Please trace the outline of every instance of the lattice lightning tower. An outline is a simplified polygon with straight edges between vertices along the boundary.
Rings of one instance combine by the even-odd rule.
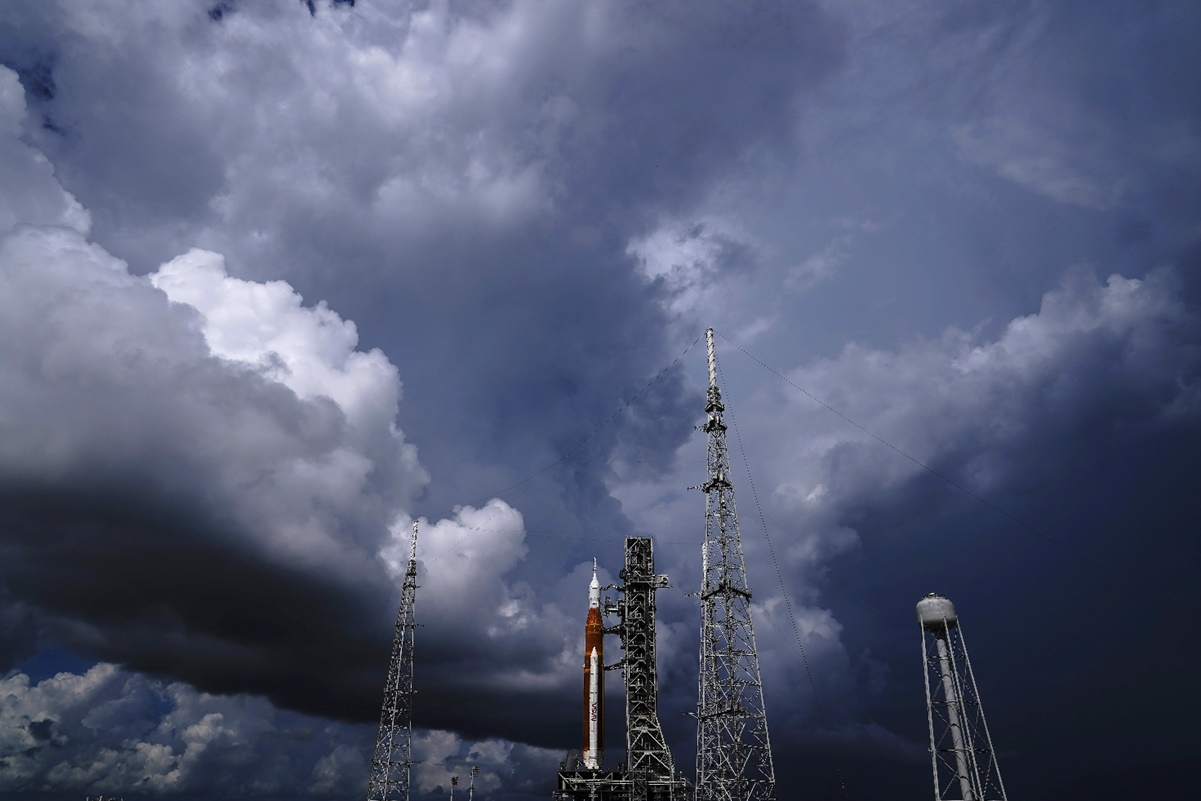
[[[734,499],[721,396],[718,388],[713,330],[706,329],[709,385],[706,412],[708,481],[700,487],[706,494],[706,517],[701,598],[702,611],[699,680],[696,791],[696,801],[774,801],[777,793],[750,606],[752,594],[748,583]]]
[[[410,788],[411,751],[413,682],[413,655],[415,626],[414,610],[417,585],[416,554],[418,523],[414,520],[410,554],[403,584],[387,681],[385,686],[380,725],[370,774],[367,801],[408,801]]]

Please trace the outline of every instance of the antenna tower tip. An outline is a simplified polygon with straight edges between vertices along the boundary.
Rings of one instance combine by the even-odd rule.
[[[714,340],[714,329],[710,327],[705,331],[706,339],[709,385],[711,390],[716,390],[717,386],[716,358]]]

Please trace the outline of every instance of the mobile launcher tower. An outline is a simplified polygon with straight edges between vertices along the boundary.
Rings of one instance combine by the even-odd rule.
[[[628,537],[625,542],[625,565],[619,576],[625,584],[612,587],[623,596],[618,601],[606,603],[604,613],[618,615],[619,625],[605,629],[601,623],[600,587],[594,564],[585,632],[583,715],[583,743],[579,757],[572,756],[560,766],[554,801],[685,801],[691,798],[691,787],[676,770],[657,715],[657,678],[655,644],[655,591],[669,586],[667,575],[655,575],[652,540],[648,537]],[[615,769],[604,769],[604,670],[621,669],[626,687],[627,762]],[[603,636],[606,632],[618,634],[625,655],[614,665],[603,664]]]
[[[935,796],[935,801],[1006,801],[1006,796],[966,647],[954,606],[948,598],[931,592],[917,604],[917,615],[922,633],[924,672]]]

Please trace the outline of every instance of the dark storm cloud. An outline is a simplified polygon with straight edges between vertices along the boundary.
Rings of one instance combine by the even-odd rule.
[[[374,552],[388,539],[388,526],[404,498],[424,477],[394,430],[390,446],[355,445],[356,439],[380,436],[352,400],[306,399],[255,370],[213,357],[196,325],[197,318],[99,249],[64,229],[24,228],[0,241],[4,289],[0,325],[5,342],[3,403],[5,436],[0,451],[0,494],[3,498],[3,582],[14,599],[37,609],[60,643],[92,655],[187,679],[204,688],[263,692],[296,705],[354,717],[354,695],[366,697],[377,676],[354,675],[384,654],[379,635],[366,621],[389,585]],[[374,462],[376,482],[354,478]],[[332,649],[317,644],[331,637],[341,643]],[[353,663],[342,679],[329,679]],[[359,655],[341,663],[338,653]]]
[[[14,600],[6,589],[0,586],[0,670],[7,671],[15,664],[34,655],[37,651],[37,618],[34,612],[27,604]]]
[[[89,133],[87,146],[46,142],[69,184],[96,213],[96,239],[143,270],[199,242],[225,254],[232,270],[267,276],[287,271],[302,294],[322,297],[358,321],[370,343],[384,345],[413,386],[403,423],[430,434],[426,460],[435,476],[428,509],[439,516],[464,498],[478,498],[548,463],[637,390],[673,356],[663,345],[661,313],[626,253],[627,241],[662,213],[686,209],[741,158],[771,158],[790,155],[798,98],[836,62],[838,37],[812,5],[767,3],[742,8],[720,3],[585,7],[516,3],[509,6],[438,6],[395,13],[381,7],[334,8],[310,21],[263,6],[241,7],[218,26],[197,26],[186,9],[153,12],[108,26],[63,9],[24,10],[20,25],[43,30],[44,48],[63,54],[57,80],[77,94],[58,100]],[[589,516],[619,529],[629,526],[604,497],[604,447],[591,462],[551,477],[545,503],[569,519]],[[649,454],[670,451],[687,427],[667,426],[657,440],[631,436]],[[84,36],[65,51],[62,31],[86,23],[103,36]],[[116,120],[104,110],[117,95],[134,111]],[[156,153],[187,168],[155,169]],[[126,79],[134,73],[151,76],[149,87]],[[650,391],[679,396],[665,381]],[[285,49],[271,44],[285,34],[293,43]],[[472,481],[478,463],[489,480]],[[154,42],[139,32],[154,25]]]
[[[4,60],[22,68],[29,41],[59,56],[56,81],[70,92],[55,99],[87,133],[87,142],[49,143],[65,171],[80,167],[68,179],[85,204],[103,206],[101,228],[124,242],[117,254],[150,267],[182,249],[145,255],[120,234],[121,226],[202,225],[212,220],[184,218],[191,205],[169,205],[148,216],[142,204],[166,197],[174,204],[221,198],[220,208],[240,213],[222,220],[223,237],[237,237],[245,226],[301,220],[312,208],[310,174],[347,204],[322,206],[345,226],[393,199],[409,197],[433,203],[415,221],[450,223],[449,211],[472,211],[461,191],[471,189],[483,207],[512,198],[513,215],[531,199],[571,233],[611,234],[614,219],[685,207],[744,155],[789,155],[799,97],[837,61],[837,35],[811,4],[762,3],[744,7],[708,2],[590,8],[518,2],[506,7],[436,6],[394,14],[377,8],[341,9],[312,22],[272,7],[249,7],[226,21],[236,29],[199,23],[200,7],[154,8],[116,20],[67,8],[35,6],[9,12]],[[281,195],[264,182],[278,168],[290,177],[293,192]],[[97,99],[116,96],[133,112],[114,119]],[[214,157],[233,167],[260,158],[258,174],[212,166]],[[149,28],[177,43],[167,50],[142,35]],[[275,32],[296,37],[293,48],[270,47]],[[176,161],[179,170],[154,169],[159,152]],[[257,192],[269,191],[276,203],[255,207]],[[412,228],[415,220],[388,218],[389,228]],[[250,97],[263,106],[258,114],[239,111]],[[127,177],[109,181],[123,166]]]
[[[180,305],[83,236],[89,216],[61,186],[37,151],[17,141],[25,108],[15,74],[0,73],[0,170],[18,190],[6,195],[0,244],[0,373],[0,484],[6,669],[40,646],[55,645],[153,672],[183,677],[203,688],[270,693],[290,704],[348,717],[372,715],[363,699],[374,693],[387,637],[369,623],[391,584],[375,554],[390,538],[388,526],[427,479],[393,423],[400,385],[390,364],[379,354],[354,352],[354,331],[326,309],[305,309],[286,286],[231,283],[212,254],[190,253],[159,270],[154,279],[196,306]],[[332,650],[315,646],[329,635],[342,642]],[[334,656],[356,654],[354,668]]]
[[[213,542],[212,531],[230,528],[230,522],[209,519],[207,511],[178,503],[155,510],[143,494],[94,483],[75,492],[64,486],[24,488],[8,485],[0,495],[4,500],[5,566],[0,574],[11,592],[39,610],[50,640],[97,658],[119,661],[131,668],[180,678],[208,691],[249,692],[270,697],[285,706],[346,718],[370,718],[377,710],[364,700],[377,693],[378,675],[373,663],[386,657],[374,623],[375,606],[362,593],[312,571],[290,570],[244,552],[236,543]]]
[[[1197,10],[1185,3],[1154,3],[1138,8],[1107,2],[1084,9],[1065,4],[1021,3],[1001,14],[996,8],[971,12],[965,6],[939,20],[941,31],[964,42],[980,40],[979,31],[987,31],[984,48],[994,66],[982,92],[955,131],[965,157],[995,168],[1001,175],[1039,193],[1068,204],[1106,210],[1125,206],[1125,215],[1140,207],[1171,227],[1180,223],[1182,195],[1195,194],[1201,163],[1188,144],[1188,130],[1199,122],[1195,105],[1186,100],[1188,89],[1201,79],[1201,59],[1184,43],[1199,20]]]
[[[1059,288],[1047,294],[1038,314],[1012,320],[997,341],[983,342],[957,331],[889,353],[851,346],[841,356],[794,370],[791,379],[893,445],[1016,518],[1007,518],[800,396],[772,415],[761,409],[753,418],[786,422],[786,443],[809,443],[798,452],[775,451],[793,466],[768,468],[795,478],[774,488],[768,512],[778,555],[792,563],[790,583],[822,590],[822,603],[838,611],[832,637],[822,637],[821,610],[802,610],[804,636],[826,715],[817,714],[786,618],[770,599],[758,620],[766,684],[802,689],[773,699],[776,718],[817,739],[816,750],[830,749],[866,723],[877,748],[898,739],[892,759],[919,754],[924,731],[912,604],[928,590],[944,591],[960,605],[996,744],[1025,755],[1073,735],[1074,726],[1057,720],[1045,736],[1029,725],[1057,701],[1069,676],[1089,674],[1104,659],[1107,677],[1072,693],[1077,699],[1096,693],[1116,704],[1144,703],[1148,715],[1170,715],[1166,705],[1146,700],[1133,658],[1124,650],[1155,651],[1166,630],[1185,631],[1199,601],[1193,580],[1201,564],[1192,534],[1198,516],[1189,508],[1201,434],[1201,313],[1173,269],[1163,268],[1141,281],[1114,276],[1102,283],[1085,270],[1070,271]],[[1157,682],[1178,683],[1201,655],[1195,635],[1176,641],[1172,663],[1156,670]],[[1135,760],[1184,758],[1188,749],[1147,749],[1115,721],[1105,734]],[[1037,786],[1039,767],[1013,758],[1001,762],[1008,782]],[[1059,761],[1067,776],[1090,771],[1088,749],[1082,746]],[[1154,625],[1144,626],[1130,596],[1168,607]],[[1023,657],[1052,659],[1055,676],[1011,670]],[[759,555],[751,564],[773,593],[769,564]],[[1114,629],[1124,631],[1122,655],[1107,647]],[[864,742],[855,749],[864,757],[873,750]],[[869,775],[861,775],[862,789],[874,786]]]
[[[1127,427],[1134,432],[1189,424],[1197,412],[1196,306],[1181,297],[1181,283],[1174,270],[1163,267],[1142,280],[1113,276],[1102,284],[1087,270],[1071,270],[1060,288],[1045,295],[1040,313],[1013,319],[998,340],[983,343],[972,334],[950,330],[939,340],[919,341],[893,352],[851,345],[837,358],[819,361],[790,373],[790,379],[921,463],[948,466],[946,474],[978,494],[1054,480],[1060,464],[1090,436],[1118,436]],[[897,493],[913,477],[924,475],[917,463],[904,457],[881,459],[879,440],[846,424],[834,436],[824,435],[834,423],[813,406],[788,424],[802,448],[792,453],[776,449],[774,458],[792,463],[778,471],[793,478],[774,487],[772,503],[777,515],[802,514],[808,525],[827,529],[829,538],[852,506],[878,493]],[[779,388],[800,411],[812,402],[781,381]],[[797,561],[812,560],[811,541],[799,540],[790,552]],[[765,395],[758,403],[778,403]]]
[[[354,330],[326,308],[305,308],[285,283],[255,284],[228,279],[211,253],[189,252],[146,279],[129,275],[123,265],[67,228],[21,227],[0,239],[4,306],[0,307],[0,333],[14,345],[3,353],[5,436],[0,452],[0,524],[8,665],[40,644],[186,681],[205,691],[262,695],[282,706],[346,720],[373,721],[386,658],[397,560],[407,549],[390,534],[427,478],[393,424],[399,383],[382,354],[354,352]],[[480,702],[514,712],[563,692],[564,654],[574,651],[570,624],[526,585],[501,580],[525,555],[520,515],[498,502],[427,526],[424,540],[422,618],[435,634],[423,639],[424,663],[435,669],[427,709],[434,713],[462,687],[489,687]],[[545,720],[533,716],[511,733],[535,740]],[[464,722],[464,731],[489,733],[496,725]],[[47,322],[39,339],[18,336]],[[9,774],[5,786],[20,787],[19,774]],[[106,768],[105,781],[124,780]]]
[[[194,250],[140,278],[103,249],[61,225],[17,226],[0,238],[2,359],[5,436],[0,448],[6,647],[19,660],[39,643],[188,682],[207,691],[260,694],[284,706],[351,720],[375,719],[393,609],[395,569],[405,549],[391,534],[428,480],[394,423],[401,387],[393,367],[379,351],[356,351],[357,330],[323,305],[306,306],[287,284],[243,282],[228,277],[217,255]],[[525,583],[501,580],[525,556],[520,515],[499,501],[479,510],[464,508],[426,528],[421,571],[431,585],[422,595],[424,663],[434,668],[425,716],[472,734],[500,731],[528,741],[548,739],[570,698],[575,627]],[[12,218],[80,223],[87,217],[46,170],[19,171],[38,162],[36,150],[12,144],[1,167],[24,179],[27,191],[13,198]],[[496,711],[498,717],[482,722],[438,711],[461,709],[464,697]],[[21,108],[19,89],[5,96],[6,133],[14,133]],[[18,87],[14,74],[4,72],[5,87]],[[104,780],[124,780],[106,767]],[[497,725],[506,716],[521,726]]]
[[[404,511],[426,479],[392,424],[400,385],[380,353],[353,352],[356,332],[324,307],[304,308],[286,284],[249,284],[226,278],[220,259],[197,250],[161,267],[149,281],[129,275],[122,263],[69,229],[18,226],[3,240],[5,354],[5,564],[6,612],[18,657],[28,651],[31,614],[42,642],[223,692],[259,692],[289,706],[343,718],[374,719],[390,625],[376,613],[390,604],[375,550],[386,544],[390,515]],[[456,564],[442,587],[469,575],[477,601],[468,617],[461,615],[470,593],[438,593],[438,585],[424,597],[424,618],[441,634],[426,641],[430,665],[448,664],[447,678],[490,686],[501,673],[531,677],[501,689],[515,711],[561,688],[565,624],[552,610],[539,619],[529,586],[510,591],[495,578],[515,562],[477,556],[503,522],[490,508],[470,531],[452,528],[441,545],[484,568],[470,573]],[[33,170],[22,177],[28,191],[14,198],[13,220],[37,219],[43,206],[86,229],[86,216],[45,170]],[[34,151],[6,140],[6,170],[38,163]],[[462,651],[461,643],[499,638],[488,663]],[[20,90],[5,106],[6,134],[18,130]],[[103,770],[103,781],[123,781],[120,764]],[[506,624],[528,631],[504,639]],[[431,681],[431,710],[437,711],[438,688]],[[49,321],[39,339],[22,336]],[[426,536],[437,544],[438,525]],[[541,732],[541,719],[525,723]],[[9,774],[5,786],[22,786]]]
[[[804,117],[809,157],[794,203],[777,212],[765,199],[746,215],[775,220],[752,229],[761,242],[799,241],[805,253],[838,257],[830,275],[792,300],[770,280],[724,331],[775,311],[779,323],[760,338],[732,337],[776,367],[802,363],[789,377],[866,427],[1046,534],[1046,539],[964,495],[800,396],[787,406],[768,399],[788,387],[727,346],[722,364],[768,384],[730,387],[757,481],[782,474],[765,500],[777,550],[794,560],[786,575],[828,717],[837,731],[873,723],[923,749],[925,719],[912,606],[925,591],[945,591],[959,603],[997,743],[1007,784],[1038,798],[1069,794],[1096,770],[1095,753],[1147,770],[1149,786],[1176,792],[1187,747],[1160,753],[1135,733],[1153,725],[1187,740],[1181,712],[1147,695],[1145,686],[1184,687],[1201,651],[1195,635],[1198,518],[1191,497],[1198,469],[1196,227],[1199,158],[1196,49],[1187,45],[1201,22],[1194,4],[1108,5],[943,3],[920,16],[897,4],[866,2],[843,7],[853,30],[847,69],[826,85]],[[756,619],[771,710],[793,738],[773,738],[793,786],[838,788],[820,769],[840,747],[815,710],[785,614],[778,607]],[[929,793],[928,777],[862,742],[838,756],[852,796]],[[745,481],[737,485],[755,585],[765,605],[777,592]],[[1039,761],[1050,749],[1071,751],[1050,778]],[[956,354],[961,336],[987,361],[974,368]],[[828,234],[815,242],[791,232],[809,224]],[[848,239],[843,219],[872,222]],[[1107,795],[1126,798],[1130,770]],[[1154,678],[1140,676],[1139,658],[1154,662]],[[763,262],[763,275],[791,267]],[[763,455],[790,451],[773,466]]]
[[[1049,557],[1038,536],[1018,535],[911,464],[789,393],[733,378],[729,390],[771,524],[827,719],[812,701],[745,484],[739,486],[778,765],[789,786],[838,786],[812,774],[832,753],[847,759],[850,791],[928,793],[925,770],[906,762],[925,746],[911,614],[917,595],[939,588],[960,602],[982,676],[1012,672],[1013,654],[1059,650],[1029,625],[1046,599],[1073,619],[1073,655],[1019,681],[985,679],[993,734],[1019,752],[1015,786],[1045,786],[1030,750],[1080,743],[1062,772],[1087,772],[1089,700],[1114,694],[1127,711],[1145,703],[1101,628],[1120,580],[1189,585],[1196,558],[1186,477],[1196,476],[1196,305],[1190,294],[1197,191],[1195,3],[938,5],[924,14],[874,0],[842,4],[843,27],[809,4],[314,4],[125,2],[6,4],[1,15],[0,104],[1,232],[21,223],[78,230],[24,230],[4,240],[31,253],[5,314],[3,401],[7,556],[0,622],[12,660],[51,643],[232,693],[261,690],[281,704],[365,721],[378,700],[408,514],[428,515],[422,541],[418,723],[457,729],[423,733],[421,792],[445,792],[447,776],[479,759],[502,794],[543,797],[556,754],[577,735],[579,605],[591,556],[616,569],[622,533],[649,529],[668,543],[696,540],[698,467],[674,463],[700,407],[691,361],[646,384],[710,322],[743,343],[772,342],[766,361],[900,447],[1102,564],[1099,572]],[[698,554],[692,544],[657,551],[678,584],[660,603],[665,727],[687,765],[695,687],[696,608],[685,598]],[[106,770],[120,790],[139,771],[162,778],[186,750],[133,734]],[[1174,608],[1163,627],[1142,627],[1121,644],[1135,654],[1178,653],[1188,617]],[[222,787],[193,778],[187,792],[291,792],[295,785],[265,783],[243,769]],[[329,734],[345,771],[361,770],[364,744],[348,728]],[[31,746],[70,727],[66,714],[14,725]],[[1156,686],[1176,686],[1189,660],[1157,660]],[[392,424],[423,450],[394,459]],[[818,242],[794,238],[814,219],[829,228]],[[1080,272],[1047,293],[1080,260],[1111,280]],[[84,745],[60,770],[93,763]],[[127,730],[159,726],[146,710]],[[1048,708],[1063,714],[1032,735]]]
[[[563,139],[559,153],[571,196],[585,204],[584,214],[622,214],[629,206],[657,214],[687,211],[712,179],[729,171],[733,162],[758,145],[762,156],[788,158],[796,145],[795,124],[800,98],[839,58],[838,33],[815,6],[801,3],[758,3],[741,6],[707,1],[703,3],[629,4],[611,18],[613,43],[580,83],[563,87],[582,112],[580,129]]]
[[[1201,565],[1193,536],[1197,517],[1190,500],[1201,433],[1201,352],[1197,351],[1201,309],[1184,265],[1153,270],[1145,279],[1100,278],[1085,268],[1070,269],[1034,312],[1006,322],[997,337],[951,329],[938,338],[885,349],[852,344],[835,357],[810,361],[786,376],[880,438],[1037,529],[1032,531],[939,478],[777,378],[750,396],[734,384],[726,399],[739,427],[731,432],[737,462],[745,442],[758,492],[752,493],[741,464],[735,465],[742,533],[756,595],[756,632],[773,730],[789,733],[772,741],[794,759],[776,764],[789,783],[839,785],[827,758],[836,755],[853,792],[882,792],[891,785],[921,792],[925,729],[913,604],[929,590],[946,592],[960,604],[998,747],[1029,753],[1035,739],[1050,748],[1051,739],[1027,731],[1071,679],[1107,665],[1105,676],[1072,694],[1146,703],[1129,655],[1111,649],[1113,628],[1140,653],[1155,652],[1166,631],[1187,630],[1197,602],[1193,579]],[[695,672],[695,612],[666,602],[660,616],[684,626],[677,647],[661,651],[664,721],[694,706],[687,676]],[[693,499],[665,495],[647,510],[666,522],[664,540],[688,537]],[[760,503],[780,562],[810,668],[806,671],[763,538]],[[1178,684],[1199,655],[1195,636],[1181,637],[1157,677]],[[1171,607],[1153,627],[1139,626],[1142,603],[1129,604],[1132,596]],[[718,339],[725,372],[757,366]],[[1037,766],[1019,760],[1006,777],[1037,786]],[[1063,767],[1073,776],[1090,770],[1083,745]],[[1044,657],[1048,669],[1013,676],[1016,661]],[[688,727],[674,727],[676,755],[690,753]],[[1122,746],[1132,759],[1152,759],[1151,751],[1132,741]],[[1054,727],[1061,738],[1080,737],[1065,720]],[[1124,725],[1114,722],[1105,737],[1124,742]],[[1147,713],[1168,716],[1167,703],[1152,703]],[[669,487],[685,480],[677,474],[663,481]]]

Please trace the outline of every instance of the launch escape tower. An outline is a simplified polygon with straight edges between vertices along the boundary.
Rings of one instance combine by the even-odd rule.
[[[707,420],[702,429],[707,435],[708,480],[700,487],[706,494],[706,519],[702,563],[700,656],[697,721],[696,801],[774,801],[777,793],[750,606],[751,598],[737,518],[723,415],[725,408],[718,388],[713,329],[706,329],[709,385],[706,406]]]
[[[625,543],[625,565],[619,575],[625,584],[612,587],[624,596],[619,601],[606,603],[605,613],[618,615],[618,625],[603,630],[619,636],[625,654],[616,664],[603,666],[603,670],[620,669],[626,686],[627,764],[616,770],[606,770],[597,762],[591,762],[587,757],[589,749],[603,753],[603,741],[593,749],[587,740],[582,765],[564,763],[559,775],[555,799],[622,801],[685,801],[690,797],[687,781],[677,773],[657,715],[658,688],[655,649],[655,591],[669,586],[667,575],[655,575],[652,539],[648,537],[627,537]],[[586,633],[585,676],[585,722],[589,722],[590,708],[587,691],[593,674],[590,669],[595,650]],[[592,608],[587,621],[592,622]]]
[[[419,524],[414,520],[408,561],[394,633],[394,638],[388,675],[385,686],[380,724],[374,756],[371,765],[367,801],[408,801],[410,786],[413,683],[413,653],[416,625],[414,615],[416,584],[416,550]]]
[[[1007,801],[967,651],[953,604],[945,597],[932,592],[917,603],[917,614],[922,633],[923,662],[935,797],[936,801]]]

